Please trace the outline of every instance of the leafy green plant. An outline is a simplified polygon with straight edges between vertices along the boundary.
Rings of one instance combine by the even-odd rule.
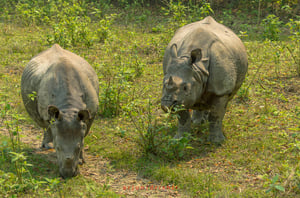
[[[32,6],[28,3],[23,3],[19,2],[16,6],[17,17],[18,22],[26,26],[32,25],[36,25],[41,23],[42,17],[42,10],[37,6]]]
[[[115,17],[116,19],[116,14],[111,14],[110,16],[106,16],[98,22],[97,27],[98,27],[96,31],[97,39],[98,37],[99,42],[104,43],[104,41],[112,34],[111,31],[112,22],[113,24]]]
[[[272,191],[280,191],[285,192],[285,188],[282,186],[278,184],[276,184],[279,178],[279,175],[278,174],[276,175],[272,178],[271,183],[269,186],[269,187],[266,191],[266,193],[268,193]]]
[[[90,47],[92,44],[92,34],[89,28],[88,27],[89,22],[90,24],[90,19],[89,17],[85,17],[81,18],[76,16],[71,16],[73,17],[66,17],[62,19],[59,23],[54,22],[52,25],[53,30],[53,34],[49,34],[47,40],[49,44],[57,43],[61,45],[63,47],[75,46],[81,43],[83,43],[86,47]]]
[[[283,45],[280,41],[275,42],[273,41],[266,40],[265,43],[273,47],[273,58],[275,66],[275,71],[276,77],[280,77],[280,65],[281,65],[280,63],[282,54],[283,54],[286,47],[287,46]]]
[[[172,29],[175,30],[182,26],[187,24],[186,15],[187,8],[181,1],[175,2],[172,0],[168,1],[165,1],[166,7],[162,7],[162,11],[163,11],[165,16],[169,16],[169,24]]]
[[[246,87],[246,86],[244,83],[239,89],[237,93],[237,97],[240,101],[244,101],[244,102],[249,100],[249,91],[250,87]]]
[[[126,96],[124,95],[124,91],[126,87],[127,86],[125,80],[123,84],[114,81],[118,81],[118,79],[116,78],[112,78],[105,82],[102,82],[100,87],[103,91],[101,95],[100,93],[99,100],[99,104],[101,115],[105,117],[114,117],[119,115],[121,110],[121,101],[123,101]]]
[[[279,40],[280,32],[281,34],[281,29],[280,27],[282,23],[279,19],[280,18],[274,15],[275,14],[271,14],[266,17],[266,18],[262,20],[262,25],[264,26],[264,30],[263,35],[262,33],[264,39],[268,39],[274,41],[275,41]]]
[[[136,72],[132,65],[127,65],[126,62],[124,64],[125,59],[123,60],[124,57],[120,55],[116,55],[115,60],[114,60],[118,66],[109,68],[109,66],[105,72],[103,72],[100,83],[101,91],[100,90],[99,100],[100,114],[105,117],[113,117],[117,116],[121,113],[124,106],[134,97],[134,93],[130,93],[133,79],[136,77]]]
[[[11,161],[14,165],[14,166],[18,180],[19,184],[23,184],[23,176],[26,172],[27,173],[31,174],[30,173],[27,169],[27,167],[29,167],[33,165],[28,163],[27,164],[26,157],[24,154],[24,152],[19,153],[15,152],[10,152],[11,158],[12,158]]]
[[[5,163],[9,160],[13,168],[12,169],[14,173],[7,173],[1,174],[0,181],[3,190],[14,193],[20,192],[24,191],[28,189],[32,189],[36,190],[40,186],[46,182],[37,180],[33,178],[30,171],[29,172],[29,168],[33,165],[27,162],[27,157],[24,152],[21,152],[20,132],[20,128],[19,123],[23,118],[12,109],[10,104],[6,103],[5,107],[5,111],[3,115],[4,123],[5,127],[9,134],[10,140],[10,147],[6,142],[2,142],[2,146],[0,146],[1,151],[0,156],[1,154],[1,160]],[[1,150],[5,147],[5,150]]]
[[[291,55],[295,63],[297,75],[300,76],[300,20],[298,20],[290,19],[290,20],[286,25],[289,27],[291,36],[289,37],[292,41],[291,45],[289,46],[287,46],[287,48]]]
[[[23,119],[19,114],[13,113],[11,106],[8,102],[5,106],[6,113],[5,111],[4,115],[6,115],[4,122],[6,128],[9,133],[9,135],[13,151],[15,152],[20,150],[20,136],[19,132],[20,132],[19,122],[22,118]]]
[[[89,48],[92,44],[92,38],[93,34],[88,25],[92,22],[89,16],[82,16],[84,11],[77,3],[70,4],[67,2],[63,2],[62,8],[55,18],[55,20],[51,20],[50,23],[54,33],[47,35],[47,40],[49,44],[57,43],[64,47],[75,46],[82,43]]]
[[[211,6],[211,4],[205,1],[204,1],[197,3],[192,3],[192,1],[189,1],[188,6],[189,18],[189,22],[192,22],[201,20],[207,16],[208,16],[215,13],[214,12]]]
[[[8,112],[11,108],[11,105],[5,102],[1,102],[4,104],[3,107],[0,112],[0,115],[2,119],[2,121],[5,119]]]
[[[100,114],[105,117],[114,117],[119,115],[122,111],[126,111],[126,106],[132,101],[135,96],[134,90],[132,88],[134,81],[142,75],[145,67],[146,67],[145,61],[138,55],[138,47],[134,39],[134,32],[130,32],[130,36],[132,36],[133,43],[124,46],[123,40],[116,38],[113,36],[107,40],[105,42],[103,46],[105,53],[112,54],[111,61],[107,63],[103,63],[103,66],[99,67],[100,91],[99,100]],[[116,43],[120,46],[117,48],[112,48],[111,46]]]
[[[168,154],[169,155],[168,157],[172,159],[172,158],[177,159],[182,159],[188,150],[193,149],[193,148],[190,143],[192,139],[190,134],[189,133],[185,133],[182,135],[184,136],[177,139],[174,138],[168,139],[168,143],[167,143],[165,148],[162,148],[164,152]]]
[[[191,1],[186,2],[181,0],[177,1],[169,0],[171,1],[163,1],[165,6],[161,8],[164,15],[168,17],[168,32],[172,32],[185,25],[189,23],[201,20],[207,16],[208,16],[215,13],[214,12],[209,2],[203,1],[204,2],[195,3]],[[153,27],[152,31],[156,32],[160,30],[162,28],[157,27]]]
[[[170,160],[182,159],[188,150],[193,149],[190,143],[192,139],[191,135],[185,132],[183,136],[177,139],[172,137],[174,134],[173,127],[174,129],[173,123],[171,123],[171,120],[176,119],[177,115],[172,113],[170,111],[165,115],[166,119],[164,122],[167,125],[160,125],[161,120],[160,122],[157,118],[155,119],[152,111],[153,105],[150,99],[148,104],[147,109],[144,109],[145,112],[138,107],[137,108],[131,107],[135,110],[128,113],[134,126],[140,137],[137,140],[137,144],[141,146],[143,153],[147,155],[152,154],[165,157],[165,159]]]
[[[47,182],[48,186],[52,191],[56,189],[57,187],[61,182],[59,178],[45,178],[46,182]]]

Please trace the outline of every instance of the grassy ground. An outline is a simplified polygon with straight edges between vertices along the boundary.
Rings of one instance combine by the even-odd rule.
[[[166,116],[160,109],[161,85],[163,77],[162,66],[162,57],[166,46],[174,32],[164,27],[167,23],[159,17],[150,17],[147,12],[138,16],[121,14],[110,28],[110,35],[103,44],[97,41],[89,48],[79,45],[66,48],[83,57],[95,68],[100,80],[100,106],[99,115],[94,122],[90,133],[85,140],[88,161],[81,168],[81,175],[67,180],[59,179],[54,151],[45,151],[38,149],[41,142],[41,129],[34,124],[25,111],[20,94],[20,78],[25,65],[33,56],[50,47],[47,39],[52,30],[46,26],[25,26],[5,21],[0,23],[0,79],[1,132],[0,137],[0,195],[6,197],[14,196],[21,197],[38,197],[42,196],[57,197],[68,197],[72,196],[89,197],[151,196],[212,197],[297,197],[300,193],[300,136],[299,132],[300,102],[300,79],[296,70],[297,66],[286,47],[294,45],[289,41],[258,41],[254,32],[244,39],[249,59],[249,70],[244,84],[229,105],[223,122],[223,126],[227,140],[222,146],[211,145],[206,139],[208,132],[208,125],[194,126],[192,133],[181,140],[176,141],[171,138],[176,132],[176,119],[172,116]],[[11,151],[24,152],[25,159],[18,158],[17,162],[10,162],[15,158]],[[161,189],[139,189],[146,185],[157,187]],[[20,141],[14,150],[12,142],[18,142],[18,136]],[[90,29],[97,29],[97,25],[90,23]],[[174,190],[161,188],[175,185]],[[141,139],[141,133],[146,137],[146,141]],[[144,23],[143,17],[150,20]]]

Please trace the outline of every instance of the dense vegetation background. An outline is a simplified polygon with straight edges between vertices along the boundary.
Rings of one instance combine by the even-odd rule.
[[[85,0],[0,0],[0,7],[0,108],[0,196],[5,197],[68,197],[72,196],[89,197],[151,196],[192,197],[296,197],[300,195],[300,121],[300,4],[299,0],[209,0],[144,0],[140,1],[112,0],[89,1]],[[224,121],[223,126],[227,140],[222,146],[213,145],[206,141],[208,134],[208,125],[194,126],[193,132],[180,139],[172,139],[177,129],[176,115],[165,114],[160,110],[161,84],[163,78],[162,67],[162,59],[165,48],[177,29],[186,24],[203,19],[208,15],[232,29],[243,41],[247,49],[249,64],[249,68],[246,80],[229,106]],[[92,127],[91,133],[85,139],[87,163],[80,167],[82,175],[66,180],[59,178],[55,159],[55,151],[38,149],[41,143],[42,131],[29,117],[26,112],[20,96],[20,79],[24,68],[31,58],[55,43],[59,43],[63,47],[83,57],[93,66],[99,77],[99,114]],[[140,186],[177,186],[172,189],[144,190]],[[35,92],[28,96],[35,100]]]

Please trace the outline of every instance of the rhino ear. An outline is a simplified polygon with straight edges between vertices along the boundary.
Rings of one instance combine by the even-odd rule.
[[[48,114],[50,118],[50,121],[53,117],[55,120],[62,120],[62,116],[59,110],[56,106],[52,105],[49,105],[48,108]]]
[[[201,60],[202,58],[202,52],[200,48],[198,48],[191,51],[190,65],[191,64],[193,64]]]
[[[89,110],[80,110],[78,113],[78,115],[77,120],[80,121],[84,121],[84,122],[89,119],[91,118]]]
[[[208,62],[208,58],[203,58],[202,55],[202,50],[199,48],[198,48],[191,51],[190,64],[193,69],[196,73],[202,73],[207,76],[209,75],[209,73],[204,64],[207,64]]]
[[[173,58],[177,58],[177,45],[175,44],[174,43],[171,47],[171,55]]]

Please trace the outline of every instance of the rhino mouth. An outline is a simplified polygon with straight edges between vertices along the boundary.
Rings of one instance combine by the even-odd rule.
[[[78,167],[76,167],[74,171],[74,169],[66,169],[62,171],[60,171],[60,176],[64,179],[76,176],[77,174],[78,176],[79,170],[78,172]]]
[[[173,112],[175,111],[175,107],[179,104],[178,101],[174,100],[176,101],[164,100],[162,100],[161,103],[161,107],[163,111],[168,112],[170,111]]]

